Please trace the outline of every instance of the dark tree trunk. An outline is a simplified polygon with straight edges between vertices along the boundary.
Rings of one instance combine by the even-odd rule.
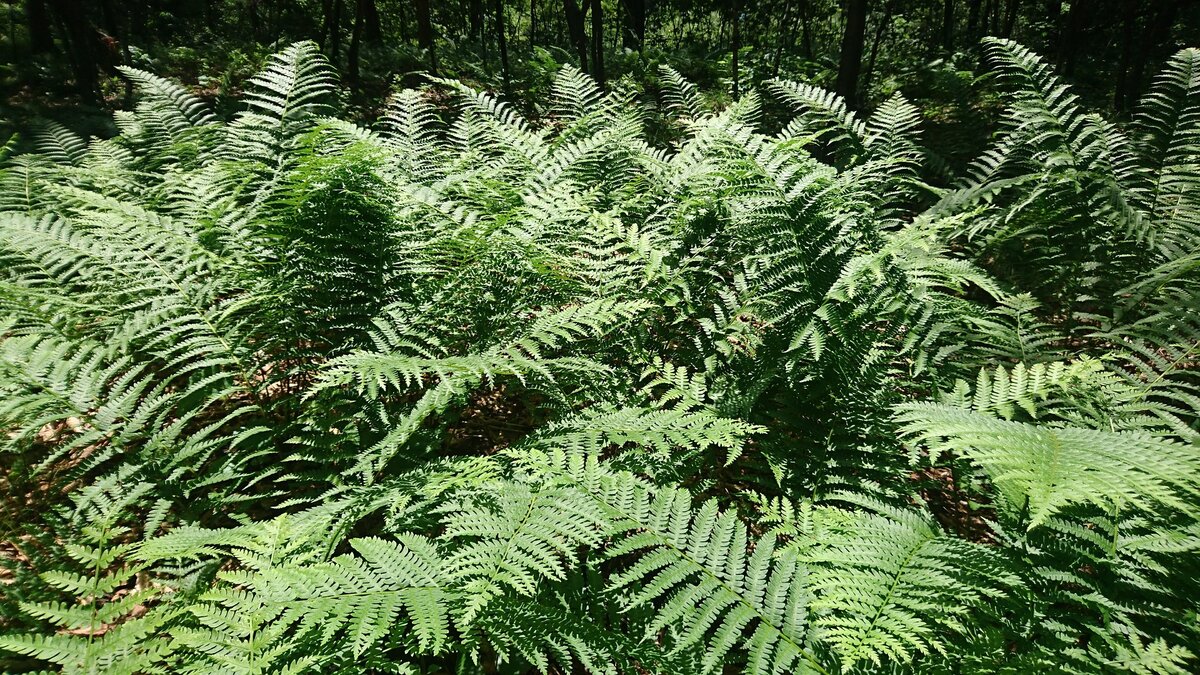
[[[847,0],[847,13],[840,54],[840,61],[836,86],[837,93],[844,97],[849,106],[855,107],[857,103],[857,91],[862,62],[865,34],[866,15],[868,10],[868,0]]]
[[[133,2],[128,4],[130,16],[130,35],[136,37],[139,44],[147,45],[153,42],[154,38],[150,16],[155,9],[149,2]]]
[[[1061,0],[1046,0],[1046,19],[1048,27],[1047,34],[1047,44],[1045,48],[1046,57],[1056,62],[1058,61],[1059,37],[1062,31],[1061,22]]]
[[[52,34],[50,17],[45,0],[26,0],[25,5],[28,30],[31,42],[31,51],[36,54],[50,52],[55,48]]]
[[[781,65],[782,57],[784,51],[793,47],[795,40],[795,26],[791,19],[792,2],[784,2],[784,7],[780,22],[779,37],[773,62],[772,71],[774,77],[778,77]]]
[[[564,12],[571,43],[578,55],[579,59],[580,70],[588,73],[587,41],[584,26],[584,15],[576,0],[564,0]]]
[[[417,32],[418,46],[428,54],[431,72],[436,74],[438,70],[429,0],[415,0],[415,10],[417,21]]]
[[[324,54],[327,45],[330,44],[328,40],[330,31],[333,8],[333,0],[322,0],[322,22],[317,42],[320,49]]]
[[[477,43],[481,43],[483,38],[483,32],[484,5],[483,0],[470,0],[469,5],[469,35],[472,41]]]
[[[884,37],[890,25],[894,12],[895,0],[888,0],[882,20],[877,27],[873,39],[868,61],[867,69],[863,78],[863,89],[868,88],[872,79],[874,72],[879,49],[882,43]]]
[[[1130,68],[1132,57],[1134,37],[1136,31],[1138,0],[1124,0],[1121,42],[1121,50],[1114,90],[1114,109],[1118,112],[1125,112],[1128,108],[1128,99],[1130,79]]]
[[[624,47],[636,51],[641,51],[644,47],[646,20],[646,5],[645,0],[623,0],[624,12],[623,18],[624,28],[622,35],[622,43]]]
[[[1130,107],[1140,96],[1148,61],[1166,56],[1165,52],[1170,48],[1167,42],[1180,5],[1179,0],[1165,0],[1157,4],[1147,18],[1141,37],[1133,54],[1132,71],[1128,77],[1127,91]]]
[[[972,43],[972,47],[976,46],[981,36],[980,25],[980,13],[982,0],[969,0],[968,12],[967,33],[969,39]]]
[[[1090,4],[1085,2],[1073,2],[1066,20],[1066,28],[1061,43],[1062,67],[1063,73],[1068,76],[1073,76],[1077,62],[1077,57],[1084,45],[1084,36],[1090,23]]]
[[[603,27],[603,5],[602,0],[591,0],[592,59],[593,77],[601,87],[605,86]]]
[[[218,20],[216,14],[216,9],[215,5],[217,0],[204,0],[204,8],[203,15],[206,27],[210,33],[216,31],[217,27],[216,25]],[[124,3],[128,6],[134,3]]]
[[[811,0],[802,0],[801,5],[802,37],[804,55],[807,60],[812,61],[814,57],[811,20]]]
[[[503,87],[506,95],[511,94],[510,80],[509,75],[509,67],[506,32],[506,23],[504,15],[504,0],[495,0],[495,27],[497,34],[499,52],[500,56]]]
[[[344,0],[333,0],[333,5],[331,22],[330,27],[330,49],[329,56],[331,61],[335,63],[339,62],[340,58],[341,34],[341,19]]]
[[[132,57],[130,47],[130,40],[133,33],[133,3],[126,3],[124,16],[123,33],[124,37],[121,41],[122,62],[127,65],[132,65]],[[132,80],[124,77],[124,107],[132,110],[134,103],[134,89]],[[211,9],[211,3],[206,1],[205,12],[206,25],[213,26],[212,20],[208,16]]]
[[[740,31],[741,19],[741,9],[739,0],[733,0],[732,5],[732,42],[731,46],[732,52],[731,70],[732,78],[732,95],[735,101],[740,98],[740,85],[739,58],[741,46],[741,35]]]
[[[537,30],[538,26],[537,21],[537,0],[530,0],[529,8],[530,12],[530,23],[529,34],[530,52],[537,41]]]
[[[348,81],[355,86],[360,82],[360,52],[365,23],[366,4],[367,0],[357,0],[354,20],[348,52],[348,66],[347,71]]]
[[[103,30],[110,36],[118,40],[123,37],[117,20],[117,16],[111,0],[101,0],[100,5]]]
[[[941,38],[942,36],[942,49],[944,53],[948,55],[953,54],[954,50],[954,20],[955,0],[944,0],[943,5]]]
[[[381,42],[383,38],[381,21],[377,5],[376,0],[365,0],[364,4],[365,18],[365,39],[373,43],[377,43]]]
[[[1006,38],[1011,38],[1015,27],[1020,6],[1019,0],[1007,0],[1004,19],[1004,25],[1002,31],[1002,35]]]
[[[51,0],[51,6],[65,38],[66,48],[71,64],[77,90],[86,103],[98,103],[100,99],[98,81],[97,64],[96,35],[87,19],[84,9],[77,0]]]
[[[250,0],[247,4],[247,13],[251,31],[252,39],[257,42],[261,32],[260,21],[258,13],[258,8],[259,0]]]

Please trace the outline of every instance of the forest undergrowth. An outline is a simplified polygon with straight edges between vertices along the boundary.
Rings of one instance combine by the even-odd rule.
[[[1157,77],[1129,124],[1119,126],[1086,109],[1040,57],[1009,39],[987,38],[983,52],[1005,112],[989,147],[958,177],[924,149],[920,111],[897,94],[867,116],[826,90],[781,78],[714,110],[678,72],[663,67],[655,100],[619,83],[606,91],[568,65],[529,121],[497,97],[446,79],[396,93],[373,129],[338,119],[335,73],[312,42],[287,46],[245,88],[243,110],[224,120],[180,84],[128,67],[137,107],[116,115],[117,137],[87,140],[52,122],[4,147],[0,189],[0,670],[81,673],[1191,673],[1200,662],[1200,49],[1180,50]],[[789,110],[786,124],[772,124],[766,107]]]

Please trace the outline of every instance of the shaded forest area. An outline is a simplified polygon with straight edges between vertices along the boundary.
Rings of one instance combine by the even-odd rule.
[[[661,64],[669,64],[716,98],[732,96],[771,77],[788,76],[835,90],[853,105],[873,107],[898,90],[919,103],[930,122],[949,116],[970,117],[964,109],[985,104],[974,86],[981,37],[1010,37],[1042,53],[1090,104],[1126,116],[1160,63],[1200,32],[1200,3],[1184,0],[789,0],[699,2],[692,0],[202,0],[187,2],[155,0],[9,0],[2,49],[9,54],[0,78],[5,116],[20,120],[64,107],[114,108],[129,101],[132,86],[119,77],[117,66],[127,65],[178,78],[211,99],[219,92],[232,93],[278,46],[300,40],[314,40],[361,102],[363,117],[375,116],[367,106],[396,82],[411,87],[423,71],[473,83],[525,104],[543,94],[559,64],[573,64],[602,84],[628,77],[645,86]]]

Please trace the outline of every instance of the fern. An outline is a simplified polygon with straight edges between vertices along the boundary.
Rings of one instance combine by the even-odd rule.
[[[334,70],[311,42],[284,47],[246,84],[243,109],[224,121],[184,87],[127,67],[138,105],[116,115],[117,136],[97,141],[47,123],[0,150],[0,567],[0,645],[3,669],[54,667],[69,672],[538,672],[542,673],[1189,672],[1196,670],[1200,478],[1200,265],[1196,245],[1196,50],[1175,54],[1128,126],[1093,115],[1038,55],[1008,40],[987,39],[983,52],[1006,108],[993,144],[951,190],[932,187],[920,108],[897,95],[865,114],[815,86],[776,79],[765,86],[791,110],[781,124],[756,91],[717,108],[675,69],[660,67],[655,100],[623,81],[606,90],[568,66],[527,109],[450,79],[393,94],[376,130],[337,118]]]

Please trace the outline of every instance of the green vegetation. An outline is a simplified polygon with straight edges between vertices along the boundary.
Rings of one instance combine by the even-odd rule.
[[[126,67],[137,107],[115,115],[118,136],[87,140],[52,122],[6,152],[0,183],[0,454],[4,464],[0,667],[17,672],[54,667],[69,673],[871,673],[1196,672],[1200,655],[1200,50],[1176,52],[1124,127],[1089,111],[1038,56],[1010,40],[989,37],[982,45],[1002,109],[998,133],[960,179],[924,149],[922,111],[896,94],[868,114],[814,85],[776,78],[713,107],[683,75],[663,66],[652,97],[625,81],[604,89],[570,65],[559,69],[536,117],[452,79],[396,93],[373,129],[339,119],[336,74],[314,42],[286,46],[244,85],[244,108],[227,120],[182,85]]]

